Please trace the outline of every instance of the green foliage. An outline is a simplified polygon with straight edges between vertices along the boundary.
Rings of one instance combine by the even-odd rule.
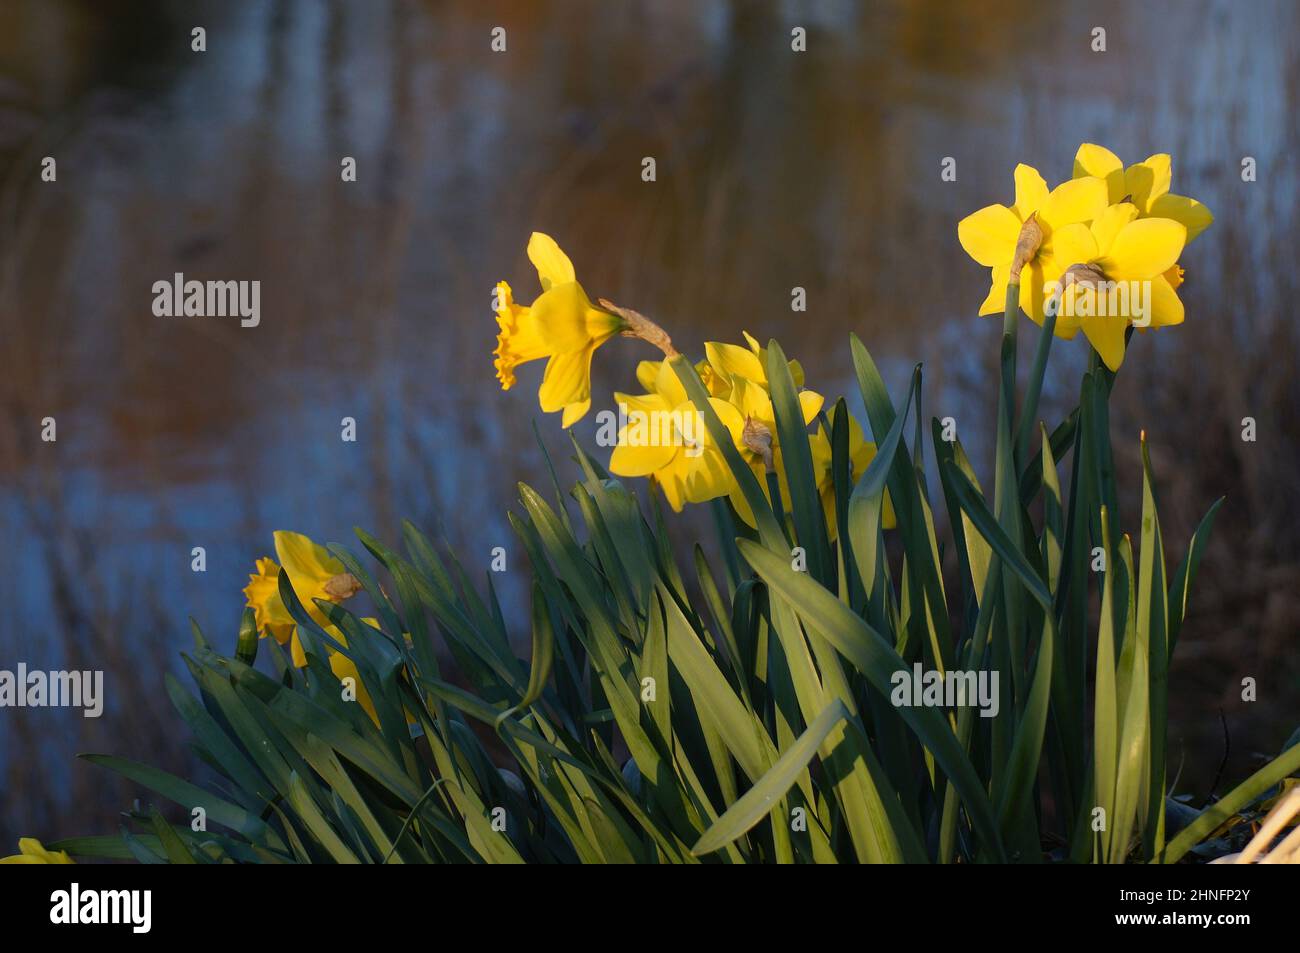
[[[245,619],[235,657],[221,655],[198,630],[187,662],[197,694],[168,679],[167,690],[214,779],[205,787],[123,759],[88,755],[192,813],[201,807],[209,829],[167,824],[155,810],[129,812],[121,836],[63,840],[55,849],[148,862],[590,862],[1174,862],[1300,767],[1297,745],[1175,833],[1166,819],[1166,676],[1217,502],[1170,578],[1145,444],[1139,547],[1120,531],[1106,407],[1113,376],[1096,362],[1083,379],[1078,408],[1050,434],[1033,416],[1051,341],[1050,324],[1039,341],[1025,411],[1015,416],[1015,321],[1007,321],[1003,339],[994,488],[982,491],[960,442],[944,442],[934,421],[932,449],[953,539],[939,542],[921,446],[907,443],[908,420],[920,435],[920,369],[899,410],[864,345],[852,339],[853,362],[879,453],[851,487],[844,403],[830,412],[838,539],[829,541],[787,358],[773,341],[767,371],[789,478],[788,513],[775,511],[708,404],[695,370],[682,358],[673,365],[704,415],[757,519],[752,532],[717,500],[718,566],[697,545],[691,567],[676,564],[658,508],[647,518],[633,493],[574,445],[582,480],[550,499],[523,484],[512,524],[532,565],[531,656],[519,659],[492,590],[480,596],[456,560],[407,523],[400,554],[358,531],[358,539],[392,582],[383,587],[352,552],[333,547],[376,605],[382,636],[341,605],[317,603],[347,637],[346,649],[314,621],[282,578],[281,593],[297,621],[309,665],[295,670],[273,641],[252,642]],[[919,661],[927,670],[1000,672],[998,714],[891,703],[891,678]],[[354,660],[377,716],[346,699],[327,659],[327,646]],[[887,493],[899,519],[891,554],[881,518]],[[258,646],[270,646],[276,678],[252,667]],[[792,568],[793,547],[805,550],[807,572]],[[1104,554],[1104,572],[1093,572],[1094,546]]]

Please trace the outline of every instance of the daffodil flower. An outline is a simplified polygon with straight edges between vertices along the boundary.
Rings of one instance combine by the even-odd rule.
[[[19,850],[18,854],[0,858],[0,864],[75,864],[67,852],[47,850],[37,838],[21,838],[18,842]]]
[[[1124,168],[1121,161],[1113,152],[1099,145],[1085,143],[1080,146],[1074,161],[1074,177],[1090,175],[1102,178],[1107,182],[1110,205],[1130,202],[1137,208],[1139,218],[1150,217],[1172,219],[1186,227],[1188,245],[1213,222],[1213,216],[1207,207],[1195,199],[1170,193],[1172,161],[1170,155],[1162,153],[1150,156],[1143,162]],[[1185,277],[1185,270],[1176,263],[1163,275],[1174,290],[1180,287]]]
[[[494,364],[503,390],[508,390],[516,383],[515,368],[519,365],[546,357],[547,361],[538,395],[541,409],[548,413],[563,411],[562,426],[566,428],[581,419],[590,408],[590,367],[593,353],[599,346],[626,327],[624,318],[594,306],[577,280],[571,261],[549,235],[533,232],[526,251],[537,271],[543,293],[527,307],[514,303],[510,286],[503,281],[497,284],[496,307],[499,330]]]
[[[1139,218],[1139,209],[1133,203],[1122,203],[1110,207],[1088,227],[1076,224],[1062,229],[1057,238],[1060,252],[1075,261],[1063,276],[1057,325],[1057,335],[1071,339],[1080,328],[1109,369],[1116,371],[1124,359],[1126,331],[1130,324],[1141,327],[1160,327],[1180,324],[1184,319],[1183,305],[1165,273],[1175,264],[1186,243],[1187,230],[1180,222],[1163,218]],[[1127,302],[1127,308],[1115,308],[1103,298],[1102,281],[1128,285],[1123,296],[1108,294],[1111,302]],[[1138,316],[1133,301],[1144,300],[1149,312]]]
[[[651,421],[645,432],[654,439],[634,439],[630,424],[619,430],[619,441],[612,454],[609,467],[611,473],[629,477],[648,476],[659,486],[672,509],[679,513],[686,502],[701,503],[727,494],[734,480],[720,450],[714,443],[700,414],[669,362],[642,362],[637,375],[647,377],[652,365],[655,375],[647,394],[635,395],[616,393],[616,401],[627,408],[628,415],[645,414],[644,420]],[[725,400],[711,397],[709,402],[739,447],[744,422],[736,408]]]
[[[824,426],[819,426],[818,430],[810,439],[810,447],[830,540],[834,542],[837,536],[838,529],[832,459],[832,445],[830,435]],[[850,462],[849,482],[852,486],[860,479],[877,454],[876,443],[866,440],[859,422],[849,414],[849,434],[848,447]],[[882,526],[886,529],[895,528],[897,524],[896,515],[887,491],[883,505]]]
[[[963,248],[977,263],[992,268],[992,286],[979,311],[980,315],[1003,312],[1021,234],[1027,223],[1036,224],[1041,231],[1041,242],[1020,273],[1020,308],[1040,325],[1044,319],[1044,288],[1059,277],[1072,262],[1057,253],[1055,234],[1063,226],[1093,221],[1107,206],[1107,185],[1102,179],[1090,176],[1069,180],[1049,192],[1044,178],[1032,167],[1020,163],[1015,170],[1015,203],[1011,206],[989,205],[964,218],[958,225],[958,237]]]
[[[1172,161],[1169,154],[1156,154],[1126,168],[1113,152],[1096,144],[1084,143],[1079,148],[1074,161],[1074,178],[1095,177],[1103,179],[1107,185],[1109,206],[1129,202],[1137,208],[1139,218],[1158,218],[1171,219],[1183,225],[1187,232],[1187,243],[1191,242],[1213,222],[1213,216],[1207,207],[1195,199],[1170,193]]]
[[[271,635],[282,645],[292,641],[291,654],[295,667],[306,667],[306,657],[297,633],[297,626],[279,594],[278,575],[282,565],[295,594],[313,620],[324,628],[331,624],[313,600],[317,598],[339,603],[357,593],[360,583],[347,572],[342,562],[305,535],[287,531],[276,531],[273,536],[278,563],[268,556],[256,561],[257,570],[244,590],[248,605],[254,609],[256,625],[261,636]]]

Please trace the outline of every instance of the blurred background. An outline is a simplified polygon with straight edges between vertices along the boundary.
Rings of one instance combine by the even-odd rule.
[[[976,318],[989,278],[957,245],[957,219],[988,202],[1011,202],[1014,163],[1032,163],[1053,183],[1068,176],[1080,141],[1102,142],[1130,163],[1165,150],[1174,156],[1174,191],[1206,202],[1217,222],[1184,256],[1186,325],[1136,338],[1112,405],[1128,527],[1136,526],[1138,429],[1150,434],[1171,566],[1209,503],[1226,494],[1172,673],[1171,759],[1184,762],[1179,787],[1203,797],[1273,756],[1300,722],[1300,396],[1296,253],[1300,9],[1295,2],[1186,0],[1141,3],[753,2],[718,0],[467,0],[459,2],[0,0],[0,669],[105,669],[107,708],[98,721],[61,709],[0,709],[0,854],[19,837],[109,833],[135,793],[112,774],[74,760],[78,751],[111,752],[186,773],[195,767],[161,684],[190,643],[189,616],[216,642],[232,649],[248,574],[281,527],[348,544],[354,524],[395,542],[402,516],[444,536],[481,579],[496,545],[518,554],[505,517],[519,482],[546,480],[533,424],[572,478],[558,416],[539,419],[536,363],[507,394],[493,380],[492,285],[505,277],[526,302],[537,292],[523,249],[533,228],[551,233],[570,254],[586,289],[651,315],[697,356],[705,340],[776,336],[807,367],[810,387],[858,406],[846,341],[856,331],[900,391],[915,361],[926,365],[925,414],[952,417],[986,475],[998,320]],[[261,326],[245,330],[236,318],[155,318],[151,285],[178,272],[191,279],[261,280]],[[1056,345],[1043,411],[1053,421],[1071,406],[1087,353],[1082,339]],[[596,409],[630,384],[636,360],[655,356],[639,341],[613,341],[595,364]],[[520,554],[496,585],[523,633],[528,566]],[[672,520],[683,543],[712,534],[704,509]],[[807,289],[808,312],[791,314],[791,287]],[[808,53],[790,52],[793,27],[807,28]],[[358,182],[340,181],[341,157],[356,158]],[[1244,676],[1258,678],[1258,702],[1240,701]],[[40,182],[42,157],[57,158],[57,182]],[[358,441],[340,442],[342,417],[356,418]],[[657,158],[657,182],[641,181],[642,157]],[[43,417],[57,419],[57,443],[40,440]],[[207,52],[190,51],[194,26],[207,29]],[[494,26],[506,28],[507,52],[489,50]],[[207,550],[207,572],[191,572],[193,546]],[[1244,416],[1257,419],[1257,442],[1240,440]],[[943,158],[956,159],[957,181],[940,181]],[[1257,182],[1241,181],[1245,156],[1256,160]],[[1095,26],[1106,29],[1106,52],[1090,49]],[[595,449],[591,416],[575,432]]]

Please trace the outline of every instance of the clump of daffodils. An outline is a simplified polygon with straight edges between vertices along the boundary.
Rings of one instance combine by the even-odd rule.
[[[1022,163],[1014,172],[1015,197],[1013,206],[989,205],[967,216],[958,225],[959,242],[971,257],[991,270],[992,286],[978,313],[982,315],[1003,311],[1009,286],[1018,286],[1018,308],[1039,324],[1052,316],[1054,335],[1072,340],[1081,330],[1106,367],[1117,371],[1123,360],[1130,328],[1157,328],[1181,324],[1185,313],[1177,292],[1186,274],[1178,262],[1185,246],[1213,222],[1211,212],[1198,200],[1171,193],[1171,157],[1161,153],[1127,167],[1107,148],[1085,142],[1076,153],[1072,178],[1049,190],[1040,172]]]
[[[499,330],[495,355],[498,378],[506,391],[516,383],[515,367],[531,360],[548,359],[537,397],[544,412],[563,411],[562,425],[567,428],[585,415],[591,404],[590,363],[595,350],[615,335],[639,338],[659,348],[668,359],[678,354],[664,330],[638,313],[600,298],[595,306],[576,280],[572,263],[551,237],[533,232],[527,254],[538,272],[542,293],[528,308],[514,303],[508,283],[499,282],[496,307]],[[608,469],[617,476],[649,478],[674,510],[720,498],[727,498],[740,518],[752,526],[756,519],[727,462],[669,359],[641,361],[636,376],[644,393],[614,393],[622,421]],[[704,359],[694,366],[732,445],[755,474],[770,503],[789,503],[790,497],[767,374],[767,349],[746,332],[746,344],[706,342]],[[832,539],[835,534],[835,506],[829,435],[825,426],[807,435]],[[789,362],[806,428],[812,425],[824,407],[823,395],[804,387],[804,373],[797,360]],[[850,418],[851,480],[860,477],[876,453],[876,444],[866,440],[859,422]],[[893,511],[886,505],[885,526],[893,526]]]

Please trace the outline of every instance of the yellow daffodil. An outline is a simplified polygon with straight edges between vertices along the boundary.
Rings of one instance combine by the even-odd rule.
[[[1186,227],[1188,244],[1192,241],[1214,221],[1208,208],[1195,199],[1170,193],[1172,161],[1169,154],[1156,154],[1139,163],[1125,167],[1114,153],[1099,145],[1085,143],[1080,146],[1074,161],[1074,178],[1097,177],[1107,182],[1108,204],[1132,203],[1137,209],[1139,218],[1162,218],[1174,220]]]
[[[18,854],[0,858],[0,864],[75,864],[66,851],[52,851],[45,848],[39,840],[32,838],[21,838],[18,843],[19,849]]]
[[[979,311],[980,315],[1002,312],[1022,229],[1031,221],[1041,229],[1041,243],[1020,274],[1020,307],[1037,323],[1044,321],[1043,288],[1059,277],[1072,262],[1057,253],[1055,232],[1066,225],[1089,222],[1101,214],[1107,204],[1107,185],[1101,178],[1089,176],[1069,180],[1049,192],[1044,178],[1032,167],[1020,163],[1014,171],[1015,199],[1013,206],[989,205],[964,218],[958,225],[958,238],[964,250],[980,264],[992,268],[992,283],[989,293]]]
[[[261,636],[271,635],[282,645],[292,641],[291,653],[294,664],[300,668],[306,665],[306,657],[297,634],[297,627],[278,592],[278,573],[282,564],[295,594],[315,622],[324,627],[331,624],[313,600],[317,598],[339,603],[352,596],[361,588],[359,582],[347,572],[342,562],[303,534],[278,530],[274,534],[275,549],[279,564],[268,556],[256,561],[257,570],[244,590],[248,605],[254,609],[256,624]]]
[[[1057,243],[1075,262],[1063,276],[1057,325],[1059,336],[1072,337],[1080,328],[1110,370],[1117,370],[1124,358],[1126,331],[1130,324],[1139,327],[1159,327],[1180,324],[1184,318],[1183,304],[1165,274],[1175,264],[1185,245],[1187,230],[1180,222],[1163,218],[1139,218],[1139,210],[1132,202],[1109,206],[1089,227],[1074,225],[1060,230]]]
[[[713,441],[702,416],[691,401],[671,365],[664,362],[642,362],[647,377],[650,365],[658,364],[650,392],[642,395],[616,394],[616,400],[628,415],[629,423],[620,428],[618,441],[610,460],[609,471],[620,476],[648,476],[659,486],[673,510],[680,512],[686,502],[700,503],[726,494],[734,481],[720,450]],[[739,448],[743,421],[735,407],[720,398],[710,398],[711,405]]]
[[[503,281],[497,285],[496,308],[499,328],[495,365],[503,390],[511,389],[516,380],[514,371],[518,365],[546,357],[547,363],[538,395],[541,408],[546,413],[563,411],[562,426],[567,428],[584,416],[590,407],[590,366],[594,350],[626,326],[624,318],[594,306],[577,280],[572,263],[550,236],[534,231],[527,246],[528,255],[538,273],[542,294],[527,307],[515,303],[509,285]]]
[[[813,463],[831,542],[836,539],[838,528],[832,461],[832,446],[830,435],[822,425],[810,440]],[[877,447],[875,443],[867,440],[858,421],[850,415],[848,448],[850,460],[850,487],[860,479],[876,455]],[[897,521],[890,497],[886,491],[883,506],[882,526],[887,529],[896,527]]]
[[[1137,207],[1139,219],[1148,217],[1172,219],[1186,227],[1188,245],[1213,222],[1213,216],[1207,207],[1195,199],[1171,193],[1172,161],[1170,155],[1162,153],[1150,156],[1144,162],[1125,167],[1113,152],[1097,144],[1085,143],[1080,146],[1074,161],[1074,174],[1076,178],[1089,175],[1103,178],[1107,183],[1109,204],[1114,205],[1127,202]],[[1176,263],[1163,275],[1174,290],[1180,287],[1185,277],[1185,270]]]

